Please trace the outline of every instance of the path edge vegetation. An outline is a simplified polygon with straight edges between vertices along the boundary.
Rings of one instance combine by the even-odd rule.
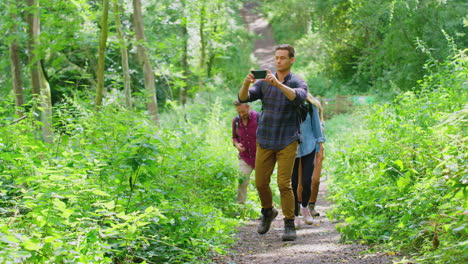
[[[277,41],[294,44],[298,51],[296,70],[305,77],[315,95],[333,97],[338,94],[357,94],[368,93],[377,95],[378,102],[366,110],[360,110],[352,116],[336,116],[327,124],[328,147],[325,168],[330,168],[330,199],[335,205],[330,217],[341,222],[337,226],[343,242],[357,242],[383,246],[392,251],[400,251],[420,263],[455,263],[468,261],[467,221],[466,138],[467,92],[467,46],[464,15],[456,9],[468,6],[455,1],[427,1],[421,5],[416,1],[383,1],[376,3],[369,1],[316,1],[294,0],[282,9],[275,9],[281,1],[267,0],[262,9],[270,21]],[[349,126],[344,128],[340,121]]]
[[[99,113],[92,111],[95,93],[99,19],[102,7],[98,2],[74,1],[40,1],[27,2],[2,1],[0,28],[7,32],[0,43],[0,52],[11,54],[0,59],[0,96],[0,262],[160,263],[208,262],[210,254],[222,253],[233,242],[239,209],[234,200],[237,181],[235,155],[229,135],[229,122],[232,116],[231,102],[237,91],[237,84],[252,63],[249,58],[253,36],[249,35],[235,14],[241,2],[226,7],[219,1],[180,2],[182,12],[170,8],[173,1],[161,1],[145,7],[155,16],[144,16],[146,42],[131,41],[131,13],[122,5],[123,36],[129,41],[123,43],[112,30],[106,51],[103,83],[106,91]],[[330,185],[331,199],[337,204],[331,215],[343,222],[337,225],[343,240],[382,245],[414,255],[416,261],[431,263],[462,262],[467,260],[466,191],[466,90],[467,70],[465,24],[461,13],[468,5],[462,1],[383,1],[381,6],[365,0],[320,1],[292,0],[285,9],[272,9],[280,0],[266,0],[263,9],[272,23],[277,42],[289,42],[299,49],[297,70],[306,77],[316,95],[370,92],[387,99],[364,112],[363,130],[353,130],[357,137],[334,144],[335,149],[326,160],[333,176]],[[130,50],[132,93],[120,90],[119,53],[122,43],[145,45],[152,63],[161,112],[160,127],[154,125],[145,109],[148,96],[144,88],[144,73]],[[347,134],[330,127],[327,133],[332,140]],[[209,14],[208,9],[224,14],[206,20],[198,14]],[[57,20],[59,12],[79,19]],[[255,201],[251,201],[245,217],[252,216]],[[295,14],[285,23],[279,23],[285,13]],[[329,124],[349,120],[337,115]],[[176,33],[161,36],[160,31]]]
[[[331,120],[333,127],[342,127],[340,131],[328,131],[331,135],[331,154],[326,162],[326,167],[330,167],[329,198],[334,204],[330,217],[339,221],[337,227],[343,242],[349,241],[382,246],[388,250],[401,252],[417,263],[463,263],[468,259],[467,210],[468,183],[467,176],[466,118],[468,113],[466,91],[466,81],[468,77],[468,62],[466,50],[462,51],[454,50],[453,55],[443,62],[430,61],[427,66],[435,70],[419,83],[420,92],[405,92],[399,95],[391,102],[373,105],[368,109],[362,109],[349,119],[337,117]],[[347,127],[336,123],[343,122]]]

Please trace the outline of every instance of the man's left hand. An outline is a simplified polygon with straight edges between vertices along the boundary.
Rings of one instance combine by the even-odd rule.
[[[276,77],[270,70],[266,70],[267,72],[267,74],[264,80],[270,84],[277,87],[279,83],[278,79]]]

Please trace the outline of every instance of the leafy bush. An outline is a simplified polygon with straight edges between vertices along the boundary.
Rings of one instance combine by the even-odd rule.
[[[450,45],[447,41],[447,34],[461,47],[467,47],[465,18],[468,5],[466,1],[414,0],[391,0],[377,1],[355,0],[323,0],[317,1],[293,0],[285,2],[280,0],[266,0],[263,9],[271,22],[275,40],[279,43],[289,43],[295,45],[298,54],[295,69],[306,67],[302,70],[315,94],[326,96],[337,94],[376,92],[394,98],[396,90],[410,91],[429,72],[423,67],[431,58],[442,62],[451,52]],[[325,86],[321,80],[326,80]]]
[[[0,128],[0,262],[5,263],[138,263],[142,262],[171,263],[198,262],[210,252],[220,252],[233,240],[232,236],[237,220],[231,218],[236,210],[235,197],[237,181],[237,169],[229,131],[230,127],[220,103],[187,105],[185,109],[175,106],[171,108],[172,112],[162,116],[162,124],[159,128],[150,123],[143,113],[128,111],[113,104],[104,107],[101,113],[95,114],[89,111],[78,102],[68,99],[66,105],[56,109],[59,120],[69,120],[60,125],[61,129],[53,145],[45,144],[35,136],[35,121],[31,118]]]
[[[360,121],[343,125],[361,129],[345,138],[335,142],[335,155],[328,160],[334,168],[334,178],[330,185],[331,199],[337,204],[333,211],[333,216],[343,221],[337,226],[344,240],[360,240],[367,243],[384,243],[397,249],[425,255],[419,260],[430,263],[464,263],[468,258],[467,211],[467,172],[466,119],[468,111],[466,103],[466,81],[468,77],[466,53],[461,52],[445,63],[439,64],[431,62],[433,73],[420,82],[420,92],[407,92],[400,95],[391,103],[375,106],[368,112],[365,124]]]

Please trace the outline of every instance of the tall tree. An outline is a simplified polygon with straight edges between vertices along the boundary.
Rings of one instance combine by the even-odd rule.
[[[206,73],[208,78],[212,77],[212,70],[215,58],[216,58],[216,51],[214,47],[213,48],[213,43],[215,43],[217,38],[219,38],[218,33],[219,26],[220,24],[220,20],[224,18],[221,14],[223,13],[222,6],[222,4],[218,1],[214,2],[216,3],[212,3],[213,7],[214,10],[209,11],[208,13],[214,13],[219,15],[214,16],[212,16],[212,28],[211,33],[209,36],[210,41],[207,43],[212,45],[207,45],[208,47],[207,51],[208,53],[208,58],[206,62]]]
[[[214,48],[212,47],[211,48],[208,52],[209,53],[207,63],[206,61],[206,66],[207,76],[208,78],[212,77],[212,72],[214,61],[216,57],[216,52]],[[215,23],[213,27],[213,34],[214,36],[217,32],[218,26],[215,21]]]
[[[27,18],[28,28],[28,60],[30,72],[32,89],[32,95],[34,99],[38,99],[40,92],[40,87],[39,76],[37,68],[38,64],[34,62],[35,58],[34,54],[35,52],[35,48],[37,45],[36,41],[38,33],[39,28],[39,24],[37,12],[36,1],[34,0],[27,0],[28,8]],[[36,112],[37,108],[34,109]],[[39,113],[36,114],[39,116]]]
[[[114,10],[115,20],[118,34],[121,56],[121,61],[123,73],[124,84],[125,100],[127,108],[132,109],[131,90],[131,83],[129,67],[128,56],[127,45],[124,34],[122,28],[120,17],[120,13],[121,13],[119,4],[119,0],[114,0]]]
[[[21,72],[21,68],[19,54],[18,34],[17,23],[17,7],[15,1],[10,1],[9,6],[9,11],[11,18],[12,22],[11,27],[11,33],[12,39],[9,45],[10,64],[12,77],[12,85],[15,96],[15,100],[16,112],[18,116],[22,116],[23,113],[20,107],[24,104],[24,100],[22,83]]]
[[[138,56],[140,64],[142,65],[144,77],[145,93],[147,102],[147,106],[150,116],[157,125],[159,122],[159,117],[157,101],[155,83],[155,79],[151,64],[149,59],[149,55],[146,48],[146,40],[144,30],[141,7],[141,0],[133,0],[134,16],[134,24],[136,36]]]
[[[42,133],[44,141],[50,143],[52,142],[52,108],[50,88],[49,84],[45,76],[45,70],[41,62],[41,53],[39,50],[40,44],[39,40],[40,30],[40,24],[39,11],[40,9],[38,0],[27,0],[29,8],[28,19],[28,27],[29,39],[28,43],[29,49],[29,57],[33,97],[36,102],[38,98],[41,106],[33,111],[38,111],[42,125]]]
[[[200,4],[201,4],[200,12],[199,17],[199,27],[200,43],[200,47],[199,74],[199,89],[202,90],[203,84],[203,79],[205,63],[206,51],[205,29],[206,13],[206,4],[205,0],[202,0]]]
[[[109,4],[109,0],[103,0],[102,15],[100,24],[101,32],[99,44],[99,56],[98,60],[97,81],[97,90],[95,102],[95,110],[99,110],[101,105],[104,91],[104,82],[105,52],[107,40],[108,30],[108,18]]]
[[[185,0],[181,0],[182,8],[182,14],[181,23],[183,46],[182,56],[181,63],[183,71],[183,73],[184,83],[180,89],[179,98],[179,102],[184,106],[187,100],[187,87],[189,87],[188,83],[189,77],[188,79],[189,74],[188,51],[188,42],[189,38],[188,31],[188,27],[186,11],[186,2]]]

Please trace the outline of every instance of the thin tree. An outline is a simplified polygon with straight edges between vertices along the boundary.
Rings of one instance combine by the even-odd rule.
[[[12,77],[12,85],[15,96],[15,101],[16,111],[17,115],[21,117],[23,114],[21,107],[24,103],[23,88],[22,86],[21,69],[19,54],[18,36],[17,23],[17,17],[16,13],[18,9],[15,1],[10,1],[10,16],[12,21],[11,28],[11,32],[12,40],[9,45],[10,65]]]
[[[133,0],[134,16],[134,24],[136,36],[137,44],[137,49],[139,61],[142,66],[143,70],[144,77],[145,93],[147,102],[147,106],[150,116],[157,125],[159,122],[159,118],[157,101],[155,83],[154,73],[149,59],[149,55],[146,48],[146,38],[145,38],[140,0]]]
[[[206,51],[205,29],[206,13],[206,4],[205,0],[201,0],[201,7],[199,17],[199,27],[200,43],[200,47],[199,74],[199,89],[201,90],[203,86],[203,79],[205,63]]]
[[[104,91],[104,78],[105,56],[105,52],[107,40],[108,28],[108,18],[109,4],[109,0],[103,0],[102,16],[100,24],[101,28],[101,32],[99,44],[98,57],[97,84],[97,88],[95,102],[95,110],[98,111],[102,104],[102,100]]]
[[[212,28],[210,36],[211,42],[210,40],[211,45],[208,45],[208,58],[206,62],[206,69],[207,73],[206,74],[208,78],[212,78],[212,70],[215,58],[216,58],[216,49],[214,48],[212,43],[214,42],[217,34],[218,34],[219,24],[221,24],[221,21],[220,21],[223,17],[224,13],[222,5],[219,1],[217,1],[214,7],[214,11],[215,12],[211,11],[207,13],[214,13],[218,15],[211,17],[212,21]]]
[[[121,56],[121,61],[123,73],[124,83],[124,87],[126,107],[130,109],[132,108],[131,91],[131,83],[128,58],[127,44],[125,40],[125,37],[123,33],[120,17],[120,8],[118,0],[114,0],[114,10],[115,20],[118,34]]]
[[[27,18],[28,28],[28,60],[31,79],[32,90],[32,94],[34,101],[39,97],[40,91],[40,85],[39,76],[37,68],[38,64],[34,62],[34,51],[36,44],[36,35],[38,35],[38,31],[39,23],[36,8],[36,0],[27,0],[28,8]],[[39,112],[36,112],[38,117],[40,115]],[[34,111],[38,110],[34,107]]]
[[[39,100],[40,104],[39,108],[34,107],[34,111],[39,114],[42,125],[42,133],[44,141],[50,143],[52,142],[52,108],[50,88],[49,84],[44,74],[45,70],[41,64],[39,48],[40,44],[39,39],[40,32],[39,3],[37,0],[27,0],[29,9],[28,16],[28,29],[29,39],[28,43],[29,53],[29,60],[31,77],[32,89],[34,101]]]
[[[188,29],[186,11],[186,2],[185,0],[181,0],[182,8],[182,13],[183,17],[181,19],[182,38],[183,44],[182,58],[181,63],[183,71],[184,87],[183,85],[180,89],[179,98],[179,102],[184,106],[187,100],[187,87],[189,87],[188,83],[189,77],[188,50],[188,40],[189,38],[188,33]]]

